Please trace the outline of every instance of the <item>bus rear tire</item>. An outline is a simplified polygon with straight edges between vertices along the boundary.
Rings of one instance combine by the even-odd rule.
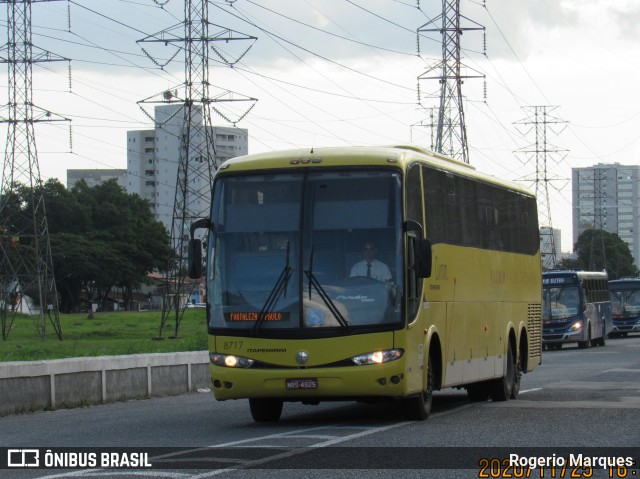
[[[518,396],[520,391],[521,380],[523,373],[522,367],[522,363],[519,357],[516,361],[515,370],[514,380],[513,384],[510,398],[515,400]]]
[[[249,398],[250,411],[255,422],[277,422],[280,418],[283,407],[283,401],[278,399],[266,398]]]
[[[435,388],[435,384],[433,366],[433,362],[429,354],[427,369],[427,373],[425,389],[423,392],[414,397],[411,397],[404,400],[404,413],[406,418],[412,420],[426,420],[431,412],[433,399],[433,393]]]
[[[493,381],[491,386],[491,390],[490,394],[493,401],[505,401],[511,398],[513,392],[516,379],[516,363],[515,356],[513,352],[513,345],[510,340],[508,347],[506,361],[506,371],[504,376]]]

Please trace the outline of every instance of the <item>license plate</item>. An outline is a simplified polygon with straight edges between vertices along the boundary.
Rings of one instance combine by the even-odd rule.
[[[317,389],[317,378],[294,378],[292,379],[285,379],[285,385],[287,390],[310,389]]]

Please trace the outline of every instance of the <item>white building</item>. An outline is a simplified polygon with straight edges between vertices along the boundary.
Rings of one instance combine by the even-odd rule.
[[[127,131],[127,193],[136,193],[150,202],[156,219],[162,222],[170,233],[173,215],[177,174],[180,156],[181,137],[184,122],[182,105],[155,106],[155,117],[156,127],[152,130]],[[219,164],[229,158],[248,154],[248,130],[230,127],[212,127],[216,157],[215,163]],[[187,198],[188,216],[207,216],[209,211],[210,193],[206,174],[199,175],[197,171],[189,175],[191,183],[187,189],[204,193],[193,199]],[[204,139],[193,137],[190,141],[191,146]],[[201,109],[195,106],[195,115],[202,118]],[[191,168],[198,168],[198,162],[190,160]],[[200,162],[201,168],[207,168],[207,162]]]

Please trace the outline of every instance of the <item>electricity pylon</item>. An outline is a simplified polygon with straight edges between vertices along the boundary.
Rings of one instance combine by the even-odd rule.
[[[209,49],[225,62],[232,65],[247,52],[256,39],[208,22],[208,0],[186,0],[185,4],[184,21],[170,28],[139,40],[139,44],[157,42],[166,45],[180,45],[184,52],[185,82],[181,85],[139,102],[140,106],[153,103],[181,106],[183,117],[174,203],[170,236],[175,257],[167,267],[162,306],[162,316],[158,339],[162,338],[162,333],[170,316],[175,318],[175,329],[173,337],[177,337],[185,306],[194,285],[187,280],[188,241],[190,223],[199,217],[208,217],[214,173],[217,169],[213,128],[210,110],[214,111],[234,125],[248,114],[257,100],[253,98],[243,97],[228,91],[212,98],[210,93],[211,85],[209,81]],[[218,49],[212,47],[213,42],[229,42],[235,40],[246,40],[252,42],[239,58],[229,59]],[[234,120],[214,105],[221,102],[247,102],[251,105]],[[160,64],[143,48],[146,54],[157,64],[163,68],[168,62]]]
[[[557,252],[555,236],[553,232],[550,201],[549,196],[549,186],[556,182],[562,182],[566,184],[567,180],[555,175],[549,175],[548,161],[553,159],[559,163],[566,155],[566,150],[561,150],[548,143],[547,136],[549,130],[553,128],[560,128],[556,135],[565,127],[567,122],[551,114],[558,107],[542,106],[531,106],[525,108],[531,110],[528,117],[514,124],[525,127],[526,132],[533,132],[534,138],[534,143],[515,152],[526,155],[526,162],[533,157],[536,169],[534,175],[519,179],[523,181],[533,182],[538,203],[538,211],[541,227],[540,231],[543,269],[554,269],[557,264]]]
[[[462,84],[465,79],[472,78],[485,78],[483,75],[461,63],[461,45],[460,38],[464,31],[481,30],[485,28],[460,14],[460,0],[442,0],[442,14],[418,28],[418,51],[421,33],[432,32],[439,32],[442,36],[442,56],[440,61],[435,65],[429,68],[418,77],[418,91],[419,101],[421,105],[420,80],[438,80],[440,85],[438,113],[434,123],[428,125],[436,130],[434,150],[447,156],[469,163],[469,156],[463,103]],[[475,26],[461,27],[461,19],[469,22]],[[475,74],[462,75],[462,68],[475,72]],[[419,126],[426,126],[423,121]],[[440,21],[440,26],[434,26]]]
[[[579,237],[584,222],[587,218],[591,218],[588,226],[599,233],[591,236],[591,245],[589,257],[589,270],[595,270],[595,243],[599,237],[605,266],[607,264],[606,249],[604,246],[604,238],[603,231],[612,232],[616,232],[607,226],[607,210],[613,207],[617,208],[614,198],[609,197],[606,186],[608,178],[611,181],[610,167],[604,166],[600,167],[597,165],[593,167],[583,169],[578,169],[575,183],[578,193],[574,204],[579,205],[578,210],[579,211],[577,224],[574,222],[574,236]],[[589,182],[592,184],[592,192],[586,194],[580,191],[579,185],[583,184]],[[588,202],[590,208],[584,208],[583,203]],[[617,169],[612,173],[617,177]]]
[[[34,105],[32,87],[32,68],[36,62],[69,61],[34,46],[32,42],[31,7],[35,0],[5,0],[0,3],[7,3],[7,42],[0,50],[0,63],[8,63],[8,101],[0,114],[0,122],[7,124],[7,135],[0,198],[0,312],[3,340],[7,339],[17,314],[21,312],[32,314],[41,339],[45,339],[47,317],[54,329],[58,338],[62,339],[57,293],[54,276],[52,256],[35,137],[34,124],[39,122],[68,121]]]

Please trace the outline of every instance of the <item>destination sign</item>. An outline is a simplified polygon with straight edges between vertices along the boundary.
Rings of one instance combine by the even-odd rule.
[[[228,313],[224,313],[225,321],[257,321],[260,316],[260,312],[230,312]],[[289,320],[290,314],[289,312],[268,312],[263,315],[263,321],[284,321]]]
[[[560,276],[544,277],[543,275],[543,285],[547,285],[551,286],[556,285],[577,284],[578,280],[576,276]]]

